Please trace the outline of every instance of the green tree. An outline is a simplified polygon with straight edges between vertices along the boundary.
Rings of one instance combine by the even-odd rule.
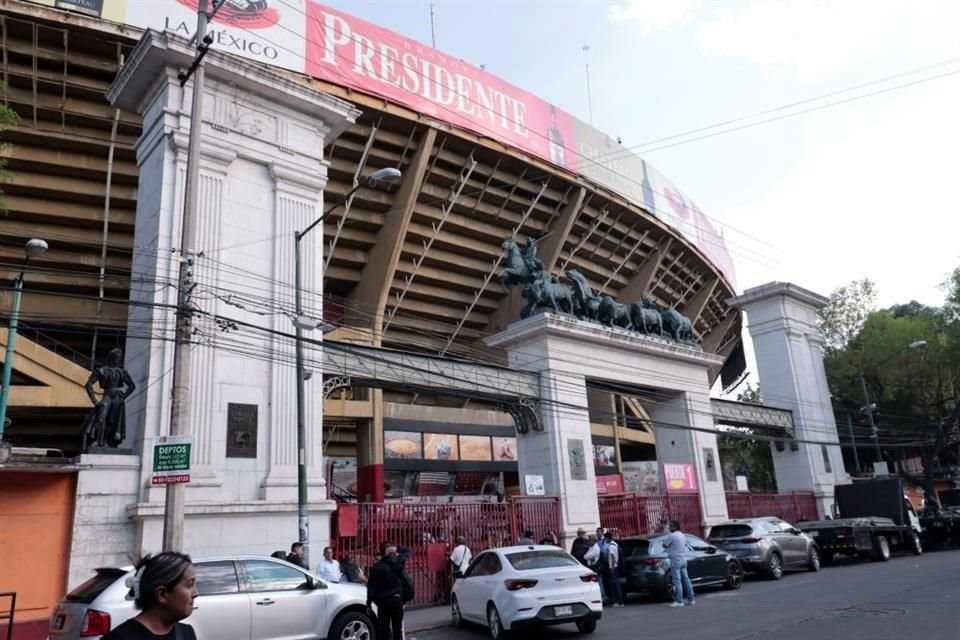
[[[905,478],[932,492],[935,475],[947,465],[957,462],[957,424],[960,419],[960,316],[951,309],[951,296],[960,299],[960,278],[955,277],[943,307],[930,307],[914,301],[867,314],[857,331],[825,353],[825,364],[829,386],[837,409],[856,414],[860,436],[868,435],[863,386],[866,386],[869,402],[877,407],[876,420],[883,457]],[[919,457],[923,465],[922,476],[906,472],[904,460],[908,457]],[[860,440],[860,455],[873,461],[873,442]],[[926,345],[918,348],[919,340]]]
[[[851,281],[850,283],[837,289],[830,295],[828,304],[818,312],[820,325],[828,352],[844,348],[857,335],[868,315],[876,307],[876,291],[874,283],[868,279]]]
[[[0,133],[14,127],[19,122],[19,118],[15,111],[9,107],[6,103],[0,103]],[[10,175],[6,168],[7,166],[7,157],[10,145],[0,138],[0,183],[4,182],[9,179]],[[0,189],[0,212],[5,212],[6,210],[2,189]],[[0,90],[5,94],[5,87],[0,83]]]
[[[767,439],[750,438],[751,430],[730,427],[727,434],[722,434],[717,437],[719,455],[725,489],[731,491],[736,490],[736,475],[748,475],[751,490],[768,491],[776,491],[776,482],[770,443]],[[759,385],[755,386],[747,381],[746,388],[737,395],[737,401],[755,404],[763,404]]]

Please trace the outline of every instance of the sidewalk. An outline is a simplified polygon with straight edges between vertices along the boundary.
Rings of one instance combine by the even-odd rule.
[[[408,639],[412,640],[414,634],[435,629],[446,627],[451,625],[451,614],[449,606],[438,606],[425,608],[406,610],[404,613],[404,628]]]

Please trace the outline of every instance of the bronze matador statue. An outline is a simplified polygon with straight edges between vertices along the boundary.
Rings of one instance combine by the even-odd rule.
[[[109,352],[105,365],[94,369],[84,387],[94,407],[86,417],[83,424],[84,442],[84,451],[88,449],[89,445],[117,447],[126,437],[125,422],[125,401],[134,391],[136,386],[126,369],[122,366],[123,354],[120,349],[114,349]],[[94,383],[98,383],[104,393],[98,401],[94,391]]]

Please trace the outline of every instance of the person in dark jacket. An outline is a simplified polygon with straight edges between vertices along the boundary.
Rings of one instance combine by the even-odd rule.
[[[298,542],[294,542],[291,546],[291,550],[285,560],[290,563],[305,569],[309,569],[303,561],[304,551],[304,547],[302,543]]]
[[[586,529],[580,528],[577,531],[577,536],[572,544],[571,551],[571,555],[583,565],[587,567],[587,563],[584,558],[591,545],[587,537]]]
[[[403,584],[403,574],[406,562],[410,556],[410,549],[399,549],[391,542],[382,542],[381,547],[381,557],[371,568],[367,583],[367,607],[374,603],[377,608],[377,640],[403,640],[404,591]]]

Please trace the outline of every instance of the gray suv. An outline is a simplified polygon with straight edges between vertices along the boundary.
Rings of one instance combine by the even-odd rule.
[[[786,568],[806,568],[812,571],[818,571],[820,567],[820,555],[818,547],[812,538],[792,525],[777,518],[776,517],[731,520],[713,526],[710,531],[709,542],[739,559],[746,570],[765,574],[769,578],[776,580],[781,578]]]
[[[256,556],[235,556],[194,560],[199,595],[195,601],[195,610],[185,622],[194,627],[198,638],[206,640],[305,640],[319,638],[334,640],[373,640],[374,624],[366,609],[366,593],[363,585],[327,583],[284,561]],[[69,593],[52,613],[47,640],[95,640],[126,620],[137,614],[125,583],[126,577],[132,573],[132,567],[98,569],[95,576]]]

